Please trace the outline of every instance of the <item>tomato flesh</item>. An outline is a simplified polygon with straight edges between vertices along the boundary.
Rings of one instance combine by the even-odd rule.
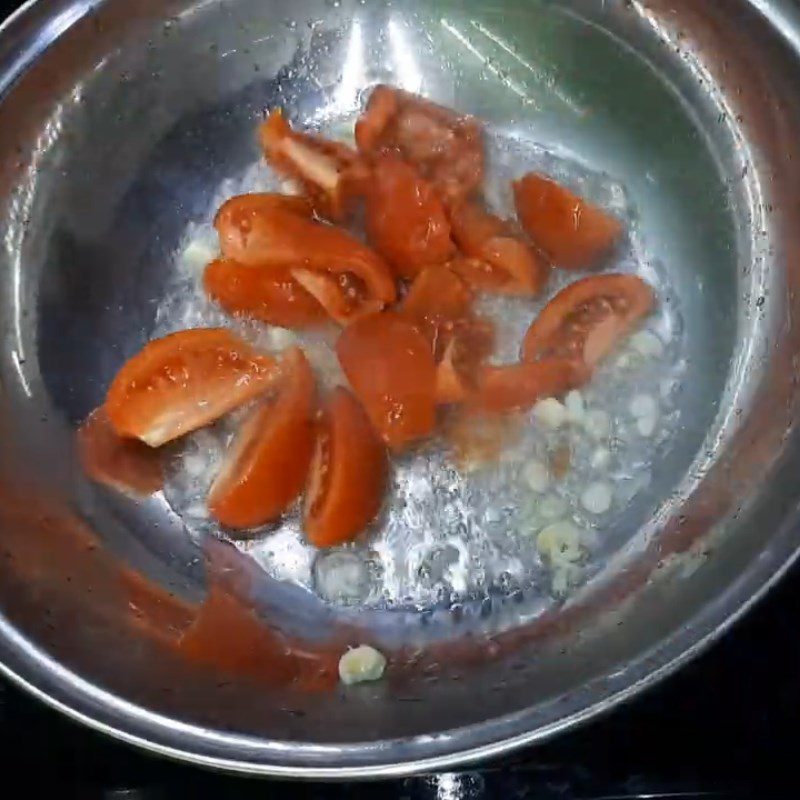
[[[525,360],[531,361],[542,358],[558,358],[581,359],[590,370],[610,353],[623,337],[628,335],[640,320],[650,312],[654,304],[654,295],[650,286],[637,276],[618,274],[605,274],[581,279],[569,285],[555,295],[530,326],[523,341],[522,355]]]
[[[314,444],[315,379],[311,368],[301,350],[294,348],[284,356],[282,384],[276,399],[255,409],[243,424],[229,449],[222,467],[212,486],[208,500],[208,508],[213,517],[226,527],[237,529],[253,528],[278,518],[299,495],[305,483]]]
[[[541,290],[547,278],[549,270],[543,259],[514,231],[510,224],[485,210],[477,202],[466,201],[449,210],[453,238],[467,259],[462,260],[459,273],[476,288],[505,294],[524,295],[535,295]]]
[[[382,85],[374,88],[364,112],[357,122],[355,130],[356,141],[360,152],[370,154],[391,152],[398,154],[417,169],[422,177],[431,182],[446,202],[455,202],[476,192],[483,180],[484,160],[482,126],[473,118],[464,116],[408,92]]]
[[[481,368],[477,381],[477,390],[470,398],[470,405],[473,409],[485,412],[498,413],[520,411],[530,408],[541,399],[560,395],[583,384],[586,379],[586,372],[581,363],[564,359],[551,358],[533,362],[525,362],[500,366],[486,365]]]
[[[401,306],[401,312],[415,321],[430,342],[436,363],[436,403],[443,404],[462,402],[473,389],[478,366],[491,353],[494,343],[494,326],[487,320],[476,316],[472,310],[473,294],[468,285],[450,265],[431,267],[421,272],[412,285]]]
[[[335,546],[354,539],[378,515],[386,485],[387,460],[385,447],[378,437],[364,409],[350,393],[340,387],[332,392],[323,412],[306,490],[304,517],[304,529],[311,543],[319,547]]]
[[[430,267],[420,272],[412,284],[400,307],[402,313],[417,323],[430,342],[438,360],[446,348],[456,327],[470,316],[473,299],[473,294],[469,287],[452,268],[446,266]]]
[[[385,262],[369,248],[343,229],[314,220],[273,205],[266,208],[260,200],[250,202],[250,195],[243,195],[225,204],[236,204],[238,214],[220,211],[216,221],[222,252],[225,257],[247,266],[300,270],[335,277],[335,281],[359,280],[363,285],[366,302],[381,307],[394,301],[396,297],[394,278]],[[318,295],[293,272],[294,277],[325,306],[325,297]],[[332,281],[326,281],[325,286],[333,286]]]
[[[247,317],[285,328],[306,328],[324,323],[328,316],[320,303],[299,284],[287,269],[272,269],[260,267],[245,266],[231,260],[217,259],[208,265],[204,273],[204,286],[206,293],[220,305],[228,314]]]
[[[447,262],[454,253],[455,247],[450,237],[450,227],[442,203],[430,183],[421,178],[413,167],[397,158],[383,157],[375,163],[366,205],[366,229],[369,242],[392,267],[399,277],[413,279],[423,267]]]
[[[214,219],[214,225],[218,234],[222,253],[228,258],[244,265],[253,266],[263,265],[259,237],[260,221],[262,217],[268,217],[272,212],[277,211],[309,218],[313,215],[313,206],[304,198],[272,193],[252,193],[229,198],[218,210]]]
[[[210,423],[273,386],[281,373],[274,358],[257,354],[249,345],[226,329],[202,328],[182,331],[150,342],[137,354],[125,363],[112,382],[107,394],[105,406],[110,422],[118,435],[140,439],[152,447],[157,447]]]
[[[393,448],[400,448],[431,433],[435,422],[435,393],[436,369],[430,343],[414,323],[394,311],[369,316],[357,321],[344,330],[338,339],[336,350],[341,365],[356,395],[363,404],[370,419],[383,440]]]
[[[298,180],[318,213],[336,222],[348,218],[367,172],[357,153],[346,145],[315,135],[299,132],[292,129],[280,109],[272,111],[259,129],[259,138],[266,158],[276,171],[285,176]]]
[[[612,250],[622,233],[622,225],[618,220],[598,207],[586,201],[555,182],[541,175],[530,173],[513,184],[517,215],[523,227],[534,242],[551,260],[555,265],[567,269],[585,269],[593,266]]]
[[[351,273],[343,273],[337,276],[327,273],[300,268],[295,268],[290,271],[293,278],[309,296],[315,299],[318,303],[335,322],[345,326],[362,317],[380,311],[384,305],[381,301],[370,297],[363,282]]]

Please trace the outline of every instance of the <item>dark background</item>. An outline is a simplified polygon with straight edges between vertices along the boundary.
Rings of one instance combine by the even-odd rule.
[[[310,784],[280,783],[222,776],[156,759],[73,724],[0,679],[0,797],[106,798],[116,800],[157,800],[176,797],[221,799],[255,797],[348,800],[355,797],[454,800],[488,798],[507,800],[609,800],[627,798],[700,798],[800,799],[800,782],[795,765],[800,762],[800,638],[793,610],[800,609],[800,568],[796,568],[751,614],[702,657],[642,697],[579,730],[537,748],[463,772],[368,784]],[[19,5],[14,0],[0,0],[0,18]],[[9,789],[13,780],[20,790]]]

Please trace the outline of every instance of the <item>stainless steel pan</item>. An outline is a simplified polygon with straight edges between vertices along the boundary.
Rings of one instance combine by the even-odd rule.
[[[76,719],[156,752],[236,771],[309,777],[401,774],[483,758],[559,733],[631,697],[677,667],[718,636],[786,570],[799,551],[796,480],[800,459],[796,430],[800,246],[800,10],[782,0],[574,0],[507,3],[214,0],[42,0],[29,3],[0,29],[0,656],[4,673]],[[221,185],[257,159],[252,129],[263,107],[281,102],[298,118],[344,120],[368,86],[380,80],[405,85],[602,173],[625,189],[645,253],[669,281],[686,358],[676,402],[680,423],[671,433],[645,492],[616,524],[601,565],[567,604],[494,588],[489,614],[483,597],[427,615],[414,608],[362,611],[327,605],[297,583],[273,581],[243,557],[237,563],[262,614],[312,641],[340,625],[354,625],[398,650],[396,676],[379,684],[312,696],[290,685],[277,690],[228,679],[167,657],[137,623],[134,573],[192,605],[204,595],[204,554],[162,497],[136,504],[88,483],[76,463],[73,430],[99,401],[115,368],[152,333],[186,226],[206,220]],[[168,615],[171,600],[148,610]]]

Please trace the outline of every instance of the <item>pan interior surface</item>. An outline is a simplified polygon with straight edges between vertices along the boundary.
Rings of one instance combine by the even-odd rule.
[[[523,4],[307,2],[101,2],[91,7],[60,0],[33,6],[6,25],[0,57],[0,209],[4,242],[0,254],[0,531],[9,532],[0,590],[0,658],[9,672],[72,714],[130,740],[199,762],[250,771],[312,775],[405,772],[496,752],[543,737],[601,709],[685,657],[751,600],[794,556],[793,430],[794,314],[793,232],[783,216],[799,187],[788,145],[800,130],[796,109],[782,87],[796,73],[795,53],[745,1],[727,15],[689,2],[528,2]],[[398,460],[386,511],[365,543],[320,555],[304,543],[295,515],[236,546],[247,556],[249,591],[263,615],[296,634],[320,641],[336,626],[358,626],[390,652],[436,664],[383,683],[316,696],[292,686],[271,690],[155,660],[139,629],[103,611],[104,582],[53,540],[67,527],[190,604],[204,595],[203,546],[222,532],[208,521],[200,502],[229,431],[223,428],[194,435],[176,453],[164,493],[136,503],[85,480],[76,461],[74,429],[99,404],[118,366],[149,339],[184,327],[226,324],[266,348],[282,349],[292,334],[229,320],[197,291],[203,266],[215,251],[211,217],[223,199],[240,192],[281,188],[260,158],[254,131],[265,109],[281,106],[293,120],[334,137],[347,137],[371,87],[390,83],[485,120],[490,168],[487,201],[510,214],[509,181],[531,170],[550,173],[625,218],[629,235],[611,264],[646,278],[655,288],[659,304],[647,327],[657,353],[628,348],[604,367],[582,401],[609,417],[610,464],[599,475],[614,491],[610,510],[598,516],[581,505],[582,493],[598,476],[590,432],[573,447],[573,472],[556,494],[566,516],[590,535],[580,574],[556,575],[535,551],[536,534],[549,520],[524,478],[526,465],[560,443],[527,427],[497,472],[463,476],[434,448]],[[486,301],[486,311],[503,319],[500,359],[509,360],[536,307]],[[300,339],[326,382],[338,379],[326,340]],[[642,434],[632,400],[645,396],[658,404],[658,425]],[[345,593],[329,589],[337,569],[360,577]]]

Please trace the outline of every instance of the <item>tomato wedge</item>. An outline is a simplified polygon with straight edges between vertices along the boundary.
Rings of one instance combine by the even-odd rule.
[[[535,295],[540,291],[547,279],[549,270],[542,258],[516,233],[508,222],[490,213],[475,202],[467,201],[459,204],[450,210],[450,220],[453,238],[460,249],[468,258],[460,263],[460,274],[475,287],[487,291],[517,295]],[[474,260],[481,266],[476,268]]]
[[[459,322],[470,317],[473,298],[473,294],[468,285],[448,265],[427,268],[420,272],[412,284],[400,307],[403,314],[417,323],[430,342],[438,360],[444,352],[453,333]]]
[[[305,290],[292,276],[289,270],[245,266],[231,260],[217,259],[208,265],[204,273],[204,286],[206,293],[231,315],[250,317],[268,324],[288,328],[306,328],[324,323],[328,319],[325,310],[314,297]]]
[[[309,296],[313,297],[334,321],[345,326],[360,318],[381,311],[384,303],[370,296],[364,283],[351,273],[343,273],[338,276],[327,273],[300,268],[293,268],[291,272],[292,277],[306,292]]]
[[[482,127],[474,118],[462,115],[410,93],[381,84],[374,89],[364,112],[356,123],[355,132],[357,146],[361,152],[370,154],[390,152],[396,153],[415,167],[423,178],[431,182],[446,202],[455,202],[474,193],[480,186],[483,178],[484,162]]]
[[[305,198],[273,193],[254,193],[231,197],[218,210],[214,220],[214,225],[218,232],[221,250],[226,257],[248,266],[260,266],[263,260],[259,254],[259,221],[262,216],[267,216],[274,211],[280,211],[308,218],[313,217],[313,208]]]
[[[341,365],[356,395],[364,406],[370,419],[383,440],[393,448],[401,448],[413,440],[426,436],[432,431],[435,421],[435,393],[436,369],[430,344],[414,323],[396,312],[384,312],[358,320],[343,331],[338,340],[336,350]]]
[[[473,293],[465,282],[450,265],[426,268],[417,276],[401,306],[401,312],[414,321],[429,340],[437,364],[435,396],[437,404],[449,404],[463,401],[473,389],[477,367],[492,351],[494,343],[494,326],[489,321],[476,316],[472,310]]]
[[[243,195],[228,201],[217,216],[216,222],[223,256],[244,265],[271,268],[285,268],[320,274],[333,279],[321,282],[328,290],[340,283],[341,301],[348,307],[353,306],[352,317],[363,303],[379,307],[394,302],[396,295],[395,283],[389,268],[378,255],[343,229],[313,220],[274,205],[265,206],[261,198],[251,202],[252,195]],[[294,270],[293,276],[328,309],[328,295],[311,286]],[[357,293],[351,293],[351,286],[357,283],[361,287]]]
[[[222,467],[210,490],[208,505],[211,515],[226,527],[237,529],[254,528],[278,518],[299,495],[305,483],[314,445],[315,378],[310,366],[300,348],[292,348],[283,358],[283,379],[277,398],[254,410],[243,424],[229,449]]]
[[[604,274],[581,279],[569,285],[556,294],[530,326],[523,341],[522,358],[531,361],[542,358],[560,358],[581,359],[591,369],[613,350],[620,340],[629,334],[638,322],[650,312],[654,304],[654,293],[650,286],[636,275]]]
[[[536,244],[551,260],[555,265],[567,269],[584,269],[593,266],[614,247],[622,232],[622,223],[606,212],[581,198],[555,182],[541,175],[530,173],[513,184],[517,214],[524,229]]]
[[[349,392],[340,387],[332,392],[324,409],[320,425],[306,489],[304,516],[304,528],[310,542],[319,547],[330,547],[352,540],[378,515],[386,486],[387,461],[385,447],[378,437],[363,408]]]
[[[86,474],[95,481],[132,496],[147,496],[159,490],[163,484],[163,453],[134,439],[120,437],[112,426],[105,408],[101,407],[92,412],[80,426],[76,432],[79,458]]]
[[[443,205],[431,184],[421,178],[415,169],[398,158],[384,157],[376,161],[366,203],[366,228],[368,241],[391,266],[399,277],[413,279],[424,266],[444,263],[452,257],[456,248],[450,237],[450,227]]]
[[[588,375],[582,362],[559,358],[549,358],[538,361],[496,366],[487,364],[481,368],[477,381],[477,390],[470,398],[470,408],[483,412],[500,413],[525,410],[544,398],[560,395],[585,383]]]
[[[473,388],[469,380],[469,374],[467,370],[459,366],[458,350],[459,344],[456,339],[452,339],[445,350],[442,358],[437,365],[436,372],[435,396],[437,405],[445,405],[459,403],[467,400]]]
[[[286,176],[299,180],[318,213],[332,220],[339,221],[346,219],[368,173],[357,152],[342,143],[328,140],[320,136],[297,132],[291,128],[280,109],[272,111],[259,129],[259,137],[266,158],[276,171]]]
[[[114,379],[108,391],[105,406],[111,424],[118,435],[140,439],[152,447],[157,447],[214,421],[238,406],[264,392],[276,383],[281,371],[273,358],[259,354],[249,345],[226,329],[202,328],[182,331],[150,342],[137,354],[125,363]]]

